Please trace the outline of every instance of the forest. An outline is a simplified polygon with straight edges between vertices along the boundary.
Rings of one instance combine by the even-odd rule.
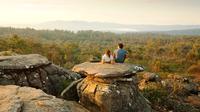
[[[10,55],[9,53],[25,54],[36,53],[45,56],[54,63],[67,68],[71,68],[75,65],[89,60],[94,57],[100,58],[106,49],[110,49],[112,51],[117,48],[117,44],[120,42],[124,44],[125,48],[128,52],[128,59],[125,61],[128,63],[132,63],[138,65],[144,66],[146,71],[154,72],[162,74],[171,73],[188,74],[188,72],[196,72],[191,70],[191,69],[200,64],[200,36],[174,35],[169,35],[158,33],[124,33],[118,34],[109,32],[89,31],[80,31],[76,32],[59,30],[37,30],[29,28],[24,29],[6,28],[0,28],[0,51],[7,51],[5,55]]]
[[[75,65],[88,61],[95,58],[100,60],[106,49],[113,51],[117,48],[118,43],[123,43],[125,48],[128,52],[128,57],[125,62],[145,67],[144,68],[144,72],[137,73],[138,79],[138,87],[143,95],[151,102],[151,107],[159,112],[168,112],[172,110],[176,112],[199,112],[199,98],[197,95],[199,91],[200,55],[200,35],[170,35],[159,33],[117,33],[93,31],[80,31],[76,32],[59,30],[37,30],[29,28],[24,29],[6,28],[0,28],[0,56],[5,56],[23,54],[40,54],[48,58],[53,63],[68,69],[71,69]],[[153,74],[153,82],[147,77]],[[62,84],[68,84],[67,80],[66,82],[62,82]]]

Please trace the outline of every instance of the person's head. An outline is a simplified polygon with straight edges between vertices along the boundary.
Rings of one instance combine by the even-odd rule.
[[[123,49],[123,46],[125,46],[121,43],[119,43],[118,46],[118,48]]]
[[[111,52],[108,48],[105,52],[105,54],[109,56],[110,58]]]

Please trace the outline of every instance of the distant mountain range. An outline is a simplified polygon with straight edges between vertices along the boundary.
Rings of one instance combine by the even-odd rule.
[[[190,29],[180,30],[176,30],[164,31],[160,32],[159,33],[171,35],[200,35],[200,28],[195,28],[197,29]],[[159,32],[154,32],[154,33],[158,33]]]
[[[13,26],[16,27],[29,27],[37,29],[45,29],[52,30],[56,29],[61,30],[65,30],[76,31],[74,32],[81,30],[87,30],[104,31],[108,31],[117,33],[136,32],[147,32],[160,33],[173,34],[177,34],[200,35],[200,25],[130,25],[113,23],[101,22],[95,22],[77,21],[48,21],[50,22],[39,23],[41,24],[27,25]]]

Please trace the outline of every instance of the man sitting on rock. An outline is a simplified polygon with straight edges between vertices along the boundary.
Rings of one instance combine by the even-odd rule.
[[[118,49],[115,50],[114,53],[115,62],[118,63],[124,63],[125,60],[127,56],[127,51],[123,49],[123,44],[121,43],[118,44]]]

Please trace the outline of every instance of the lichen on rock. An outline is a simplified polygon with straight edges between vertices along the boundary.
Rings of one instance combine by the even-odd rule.
[[[137,73],[138,70],[136,68],[137,66],[130,64],[125,63],[123,64],[118,63],[112,64],[108,64],[94,63],[87,62],[74,66],[72,70],[75,72],[81,73],[88,76],[88,75],[92,75],[92,76],[105,78],[112,77],[119,77],[123,76]]]
[[[129,64],[109,64],[91,63],[87,62],[79,65],[76,65],[72,70],[79,73],[83,73],[87,76],[82,82],[78,84],[77,89],[80,100],[80,103],[92,112],[151,112],[152,110],[151,108],[144,97],[140,93],[137,86],[137,79],[135,75],[137,71],[135,71],[134,67],[136,66]]]
[[[63,89],[74,80],[81,78],[82,77],[78,74],[53,64],[46,58],[38,54],[28,54],[30,55],[26,55],[6,56],[0,56],[0,85],[13,85],[26,86],[33,87],[39,89],[41,89],[47,93],[52,95],[59,96]]]
[[[13,85],[10,85],[6,86],[0,86],[0,112],[90,112],[82,106],[77,103],[78,102],[71,101],[67,101],[57,98],[54,96],[48,95],[41,90],[33,88],[27,87],[21,87]]]

